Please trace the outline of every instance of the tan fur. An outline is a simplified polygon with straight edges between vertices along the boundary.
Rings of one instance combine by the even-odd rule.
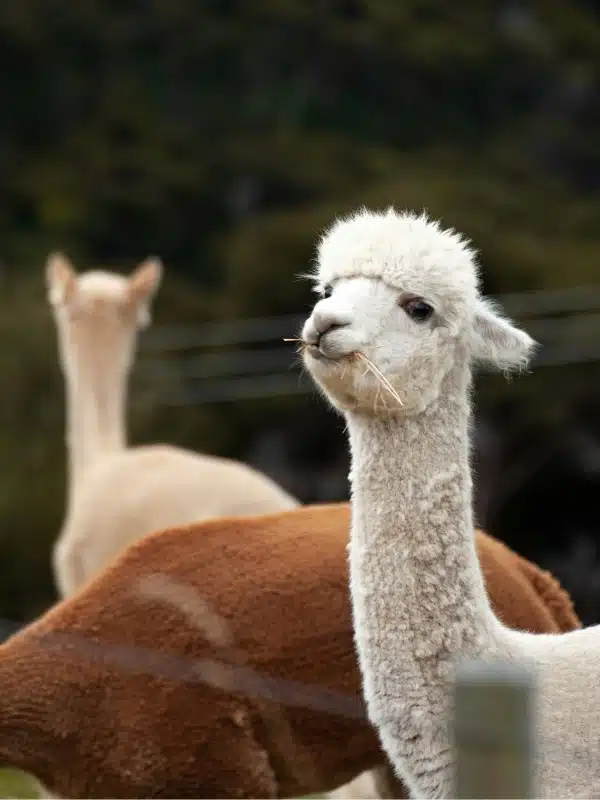
[[[127,448],[125,428],[126,383],[133,358],[138,327],[148,324],[150,303],[159,285],[163,268],[156,259],[145,260],[129,278],[100,270],[77,275],[67,258],[56,253],[48,259],[46,270],[49,298],[57,327],[61,363],[66,379],[69,464],[69,496],[65,523],[54,548],[53,561],[55,580],[61,596],[66,597],[86,581],[131,541],[155,530],[221,515],[250,515],[295,508],[297,501],[263,474],[242,463],[164,445]]]
[[[250,518],[224,518],[153,534],[132,545],[99,576],[0,647],[0,763],[31,771],[53,794],[69,797],[246,797],[290,797],[331,790],[374,766],[378,796],[406,797],[387,767],[375,732],[367,722],[355,654],[348,586],[347,558],[350,518],[349,504],[333,504]],[[477,535],[478,552],[494,609],[507,624],[537,631],[553,632],[580,627],[568,596],[554,580],[484,533]]]

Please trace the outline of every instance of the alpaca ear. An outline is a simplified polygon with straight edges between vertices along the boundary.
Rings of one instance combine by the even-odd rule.
[[[527,333],[513,325],[510,320],[501,315],[490,301],[485,299],[478,299],[472,324],[471,341],[471,348],[474,359],[502,370],[525,368],[538,345]]]
[[[145,260],[134,270],[129,279],[129,290],[131,298],[137,303],[150,301],[157,291],[161,282],[163,270],[163,266],[160,258],[152,257]]]
[[[49,255],[45,266],[46,282],[49,300],[52,305],[61,305],[71,300],[76,289],[77,278],[77,274],[71,262],[64,254],[56,252]]]
[[[129,278],[129,293],[130,299],[137,309],[139,326],[144,327],[149,325],[151,320],[150,313],[150,304],[160,285],[163,271],[162,261],[156,257],[145,259],[134,271]]]

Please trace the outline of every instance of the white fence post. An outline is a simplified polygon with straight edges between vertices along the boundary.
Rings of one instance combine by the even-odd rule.
[[[475,660],[461,664],[457,670],[455,681],[453,728],[456,760],[455,798],[478,798],[488,800],[495,798],[534,798],[532,761],[534,728],[533,721],[534,689],[533,673],[524,665]]]

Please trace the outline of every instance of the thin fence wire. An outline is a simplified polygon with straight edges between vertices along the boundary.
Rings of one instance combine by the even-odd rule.
[[[282,396],[306,395],[315,391],[311,381],[298,369],[298,358],[292,346],[280,346],[282,339],[299,332],[305,317],[300,313],[185,326],[157,326],[146,333],[142,339],[140,357],[136,372],[136,384],[153,395],[160,406],[183,406]],[[600,285],[567,289],[517,293],[496,297],[508,314],[523,322],[528,331],[542,346],[535,359],[534,367],[553,367],[600,362]],[[214,352],[204,352],[216,348],[230,348]]]

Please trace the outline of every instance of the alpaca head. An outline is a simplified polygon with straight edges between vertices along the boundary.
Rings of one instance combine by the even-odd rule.
[[[303,328],[304,362],[316,382],[339,411],[412,414],[420,412],[439,396],[445,378],[455,365],[481,361],[505,370],[525,365],[535,344],[531,338],[500,315],[480,294],[475,252],[462,236],[423,216],[391,210],[383,214],[362,210],[345,219],[337,220],[320,240],[314,281],[320,297]],[[364,354],[389,381],[402,401],[402,405],[382,387],[381,381],[357,353]]]
[[[65,255],[56,253],[49,256],[46,265],[46,280],[49,300],[57,326],[61,363],[66,373],[73,370],[95,372],[107,369],[125,371],[130,367],[137,330],[148,325],[150,321],[150,303],[160,284],[163,264],[156,258],[146,259],[127,277],[104,271],[90,271],[79,275]]]

